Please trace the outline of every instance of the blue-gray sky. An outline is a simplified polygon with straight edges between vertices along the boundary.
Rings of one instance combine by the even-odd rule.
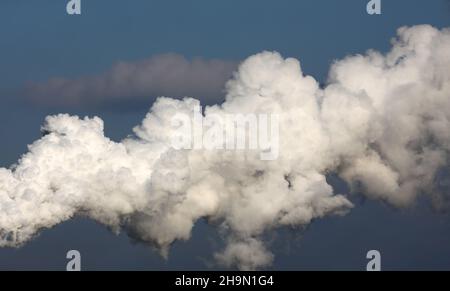
[[[450,26],[450,3],[444,0],[421,1],[415,0],[383,1],[383,13],[380,17],[366,15],[366,0],[320,0],[290,1],[248,0],[244,1],[174,0],[154,1],[82,0],[82,16],[70,16],[65,13],[65,0],[3,0],[0,5],[0,141],[0,166],[6,167],[15,162],[26,150],[26,145],[40,136],[39,128],[46,115],[63,112],[101,116],[105,121],[107,135],[115,139],[123,138],[144,116],[155,96],[131,100],[132,106],[127,106],[127,99],[98,107],[85,102],[73,107],[63,103],[51,107],[47,102],[31,101],[25,90],[30,83],[44,83],[51,78],[77,79],[104,74],[119,62],[138,63],[155,56],[170,53],[182,56],[188,60],[199,58],[206,60],[213,59],[233,63],[264,50],[276,50],[286,57],[295,57],[301,61],[304,72],[325,83],[330,63],[349,54],[362,53],[369,49],[387,51],[398,27],[406,25],[430,24],[440,28]],[[363,201],[353,198],[355,203],[362,204],[345,217],[320,220],[314,223],[304,232],[281,231],[272,239],[276,257],[273,269],[365,269],[365,254],[370,249],[381,250],[384,269],[450,269],[450,216],[434,213],[425,200],[421,201],[414,209],[399,211],[374,201]],[[0,269],[65,269],[65,252],[70,249],[81,250],[84,269],[209,269],[212,251],[220,245],[217,236],[211,228],[202,222],[195,227],[192,241],[176,243],[167,261],[159,257],[157,253],[145,246],[131,242],[126,235],[115,235],[96,223],[80,218],[42,232],[40,236],[21,249],[0,249]]]

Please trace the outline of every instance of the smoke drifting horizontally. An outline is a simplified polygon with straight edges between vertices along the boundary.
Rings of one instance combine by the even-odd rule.
[[[226,103],[205,108],[205,114],[262,113],[275,113],[280,115],[280,137],[279,158],[275,161],[260,161],[259,152],[243,151],[173,150],[169,144],[172,132],[171,117],[177,113],[193,114],[192,109],[200,102],[190,98],[180,100],[159,98],[140,126],[134,129],[135,136],[116,143],[104,136],[102,119],[61,115],[48,117],[43,128],[47,134],[30,146],[27,154],[11,169],[0,168],[0,245],[17,247],[31,239],[39,230],[48,228],[78,215],[87,216],[116,230],[125,229],[142,240],[158,246],[165,255],[175,240],[189,240],[194,223],[202,217],[225,233],[226,248],[214,257],[224,265],[246,270],[269,266],[274,258],[262,239],[264,233],[285,226],[305,226],[315,219],[330,215],[343,215],[354,206],[344,195],[336,194],[326,180],[327,173],[336,173],[348,183],[354,191],[359,191],[373,199],[379,199],[398,207],[408,207],[418,195],[429,195],[436,207],[443,207],[448,198],[436,184],[436,175],[449,164],[450,131],[450,29],[439,30],[425,25],[400,29],[391,51],[386,56],[371,50],[365,55],[351,56],[337,62],[331,67],[328,85],[322,89],[314,78],[303,75],[298,60],[284,59],[277,53],[265,52],[251,57],[243,62],[232,80],[227,83]]]
[[[223,60],[196,58],[189,60],[177,54],[164,54],[134,62],[119,62],[108,70],[100,74],[73,79],[56,77],[44,82],[32,83],[27,84],[24,93],[30,101],[39,106],[56,107],[74,107],[98,106],[106,104],[124,104],[132,102],[140,104],[148,101],[151,97],[164,96],[170,96],[178,98],[185,96],[195,96],[213,105],[217,100],[222,100],[224,84],[232,75],[237,66],[236,62]]]

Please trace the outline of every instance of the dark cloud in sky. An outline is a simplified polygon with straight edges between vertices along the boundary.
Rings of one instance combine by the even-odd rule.
[[[179,54],[160,54],[137,62],[118,62],[105,72],[95,75],[84,76],[73,79],[55,77],[43,82],[28,82],[25,87],[25,95],[27,99],[38,105],[49,107],[101,107],[105,105],[115,104],[115,106],[148,103],[156,97],[167,96],[181,98],[186,96],[199,98],[206,103],[214,103],[222,99],[224,86],[237,66],[238,62],[225,60],[197,58],[189,60]]]

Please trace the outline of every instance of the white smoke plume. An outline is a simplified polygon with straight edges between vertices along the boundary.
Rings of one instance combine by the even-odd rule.
[[[277,52],[264,52],[244,61],[227,86],[226,101],[220,105],[206,107],[204,114],[263,113],[276,113],[280,115],[280,143],[279,158],[274,161],[262,161],[254,151],[178,150],[172,149],[170,139],[174,129],[170,121],[176,112],[190,114],[199,101],[189,98],[181,100],[159,97],[140,126],[134,129],[134,136],[117,143],[104,136],[102,119],[63,115],[47,117],[43,130],[48,133],[30,146],[28,152],[10,169],[0,168],[0,245],[17,247],[25,243],[40,231],[77,216],[86,216],[119,231],[124,228],[135,237],[158,246],[165,255],[175,240],[189,240],[194,223],[203,217],[219,228],[227,244],[222,252],[214,256],[223,265],[248,270],[265,267],[271,264],[273,257],[262,238],[265,233],[283,226],[302,228],[315,219],[330,215],[343,215],[354,206],[347,197],[334,192],[326,179],[326,174],[335,173],[349,183],[353,190],[399,207],[408,207],[418,195],[428,195],[438,208],[445,202],[447,193],[441,193],[436,185],[437,173],[449,165],[450,131],[450,30],[423,25],[400,29],[391,51],[385,55],[372,51],[335,62],[330,71],[328,84],[322,89],[314,78],[304,75],[297,59],[283,59]]]

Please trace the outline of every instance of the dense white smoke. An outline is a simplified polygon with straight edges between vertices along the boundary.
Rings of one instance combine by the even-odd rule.
[[[328,173],[336,173],[351,185],[353,190],[399,207],[409,206],[419,194],[429,195],[439,208],[447,196],[435,186],[437,174],[449,164],[450,134],[450,29],[438,30],[430,26],[416,26],[409,28],[401,28],[390,52],[384,55],[374,51],[346,58],[332,65],[328,85],[321,89],[315,79],[302,73],[299,62],[294,59],[283,59],[278,53],[266,52],[251,57],[243,62],[228,86],[225,104],[205,108],[205,114],[262,113],[275,113],[280,115],[280,135],[279,158],[274,161],[262,161],[256,151],[176,150],[171,147],[171,139],[174,129],[171,119],[177,113],[191,114],[199,101],[189,98],[178,100],[167,98],[158,99],[140,126],[134,129],[135,136],[116,143],[104,136],[102,119],[61,115],[48,117],[43,128],[47,134],[30,146],[27,154],[10,169],[0,168],[0,246],[20,246],[42,229],[48,228],[78,215],[86,216],[117,230],[124,228],[135,237],[158,246],[164,255],[175,240],[188,240],[195,222],[204,217],[225,235],[226,248],[214,256],[221,264],[246,270],[269,266],[274,258],[261,238],[266,232],[284,226],[302,227],[323,216],[344,214],[354,206],[345,196],[335,193],[325,178]]]

